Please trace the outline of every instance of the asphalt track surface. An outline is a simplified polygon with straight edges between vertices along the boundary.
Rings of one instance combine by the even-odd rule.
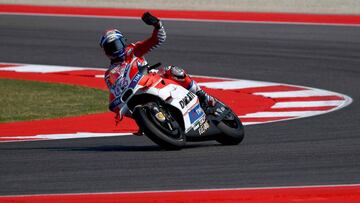
[[[10,143],[0,143],[0,195],[127,191],[224,188],[342,184],[360,183],[360,90],[360,27],[305,25],[193,22],[165,21],[168,38],[165,44],[146,58],[153,63],[161,61],[165,64],[175,64],[185,68],[192,74],[238,78],[294,84],[330,90],[348,95],[354,99],[353,103],[344,109],[324,115],[296,120],[251,126],[246,126],[246,136],[242,144],[237,146],[221,146],[215,142],[191,143],[183,151],[162,151],[145,137],[120,137]],[[97,44],[102,31],[107,28],[116,27],[122,30],[128,37],[129,41],[141,40],[150,35],[151,29],[138,20],[0,15],[0,62],[7,62],[92,67],[103,67],[108,63]]]

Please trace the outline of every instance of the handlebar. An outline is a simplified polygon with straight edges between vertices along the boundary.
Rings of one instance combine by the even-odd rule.
[[[155,69],[156,69],[161,66],[161,63],[160,62],[153,65],[148,65],[147,70],[149,71]]]

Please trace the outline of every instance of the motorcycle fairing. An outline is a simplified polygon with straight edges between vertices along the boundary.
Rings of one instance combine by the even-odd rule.
[[[166,103],[173,106],[181,112],[183,116],[185,130],[185,134],[192,129],[197,129],[204,122],[200,122],[205,120],[206,115],[200,105],[198,97],[193,93],[172,81],[161,77],[160,75],[153,73],[146,75],[141,74],[135,61],[132,61],[132,63],[127,65],[122,75],[117,82],[117,84],[121,89],[120,95],[115,99],[111,105],[115,105],[119,107],[120,118],[122,118],[124,114],[130,113],[127,103],[134,95],[145,94],[150,94],[158,97]],[[125,93],[132,91],[129,96]],[[124,98],[125,94],[127,98]]]
[[[185,133],[186,133],[192,129],[197,128],[200,122],[199,121],[205,118],[205,114],[203,110],[200,106],[199,100],[196,95],[192,93],[188,90],[177,84],[169,84],[159,90],[156,90],[156,88],[151,88],[148,93],[151,93],[163,99],[167,103],[175,107],[180,110],[182,114],[184,119]],[[181,104],[184,100],[184,98],[188,100],[186,105]],[[192,94],[193,96],[189,98],[188,94]],[[155,91],[158,91],[157,94]]]

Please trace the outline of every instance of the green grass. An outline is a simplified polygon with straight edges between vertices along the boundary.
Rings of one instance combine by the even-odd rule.
[[[30,120],[53,118],[80,115],[107,111],[107,100],[108,96],[107,92],[100,90],[77,86],[47,83],[27,81],[4,79],[0,79],[0,122],[6,122]]]

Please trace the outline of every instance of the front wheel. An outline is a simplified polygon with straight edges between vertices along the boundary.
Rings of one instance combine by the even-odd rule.
[[[238,117],[232,110],[227,108],[228,110],[227,114],[224,117],[221,121],[216,124],[217,128],[223,133],[216,135],[215,140],[220,143],[224,145],[236,145],[240,143],[243,140],[244,136],[244,128],[242,124],[242,123]]]
[[[140,128],[145,134],[150,139],[161,147],[168,150],[178,150],[184,147],[186,143],[186,138],[182,130],[177,121],[173,118],[169,112],[164,109],[160,107],[155,103],[152,102],[145,105],[138,106],[134,109],[133,113],[133,117]]]

